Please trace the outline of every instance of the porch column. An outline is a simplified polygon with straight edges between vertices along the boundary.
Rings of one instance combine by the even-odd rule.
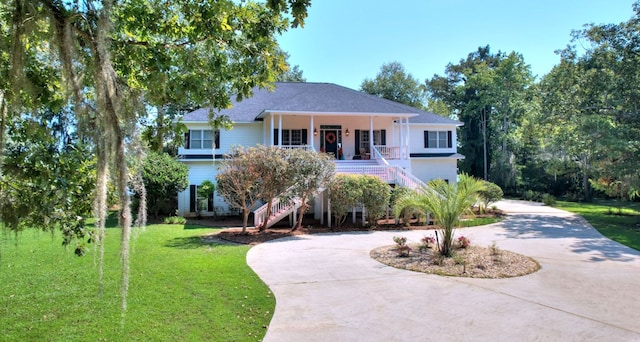
[[[323,225],[324,223],[324,208],[325,192],[327,191],[323,191],[320,195],[321,196],[320,205],[320,225]],[[315,208],[314,209],[315,211]]]
[[[315,150],[314,145],[314,134],[313,136],[314,128],[314,117],[313,114],[310,118],[310,126],[309,133],[307,134],[309,141],[309,145],[311,149],[311,150]]]
[[[398,139],[400,149],[399,156],[400,159],[404,159],[403,152],[404,148],[403,143],[404,145],[404,141],[403,122],[404,118],[402,117],[400,117],[398,128],[399,128],[399,141]]]
[[[331,206],[330,193],[330,189],[328,189],[327,192],[328,196],[327,197],[327,225],[330,229],[331,227]]]
[[[278,146],[281,147],[282,145],[282,114],[279,114],[278,134]]]
[[[270,139],[268,143],[264,145],[270,146],[273,145],[274,139],[274,118],[273,114],[270,114],[270,130],[269,128],[270,134]]]
[[[410,159],[410,132],[409,119],[407,116],[406,121],[406,140],[405,144],[406,148],[406,155],[405,159],[407,160]]]
[[[369,137],[370,151],[369,151],[371,155],[371,158],[374,159],[373,151],[371,147],[373,147],[374,143],[373,134],[373,116],[370,116],[370,120]]]

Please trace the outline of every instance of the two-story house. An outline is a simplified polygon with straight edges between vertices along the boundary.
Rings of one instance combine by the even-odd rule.
[[[233,129],[213,131],[208,122],[209,109],[203,108],[187,114],[182,118],[189,131],[186,137],[184,147],[179,149],[180,160],[189,166],[190,187],[178,195],[179,213],[183,215],[198,212],[213,214],[214,204],[217,214],[229,213],[229,209],[222,198],[197,199],[197,186],[205,180],[215,180],[217,169],[216,163],[235,145],[251,146],[259,144],[279,146],[283,148],[303,148],[331,154],[335,159],[337,173],[365,173],[377,175],[394,184],[415,186],[436,178],[455,181],[457,176],[457,161],[465,157],[457,153],[456,130],[463,123],[431,113],[334,84],[324,83],[276,83],[276,90],[254,89],[254,96],[239,102],[233,102],[232,108],[220,111],[233,121]],[[316,216],[320,216],[321,209],[315,209]]]

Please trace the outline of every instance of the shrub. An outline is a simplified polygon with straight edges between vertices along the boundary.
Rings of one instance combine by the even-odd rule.
[[[343,223],[349,211],[359,203],[362,196],[362,191],[359,185],[359,176],[346,174],[340,174],[335,176],[334,180],[330,187],[330,197],[332,209],[332,212],[335,216],[338,227]]]
[[[533,201],[538,202],[542,200],[542,196],[541,193],[531,190],[527,190],[524,194],[524,199],[528,201]]]
[[[470,246],[470,239],[464,236],[460,236],[457,240],[459,248],[466,248]]]
[[[400,257],[408,257],[410,253],[411,249],[411,247],[407,245],[406,244],[407,239],[406,237],[402,237],[394,236],[393,239],[396,244],[396,249]]]
[[[436,242],[435,238],[430,236],[425,236],[421,239],[422,245],[422,246],[424,249],[431,248]]]
[[[546,205],[550,206],[556,204],[556,201],[554,196],[550,194],[544,193],[546,194],[542,195],[542,202]]]
[[[165,217],[164,222],[166,224],[172,224],[183,225],[187,223],[187,219],[181,216],[168,216],[170,217]]]
[[[363,175],[360,179],[360,187],[362,190],[362,196],[361,201],[366,210],[366,219],[370,226],[375,226],[377,220],[383,216],[387,210],[390,197],[390,189],[389,185],[376,176]]]
[[[480,208],[481,212],[483,212],[488,208],[490,204],[502,199],[504,194],[502,189],[496,184],[488,181],[484,181],[484,189],[478,192],[481,201]]]

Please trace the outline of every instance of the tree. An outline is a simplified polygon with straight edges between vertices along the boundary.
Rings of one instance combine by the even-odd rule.
[[[414,78],[411,74],[407,73],[402,65],[398,62],[391,62],[382,66],[380,71],[375,79],[366,79],[361,83],[360,90],[373,95],[421,109],[425,109],[424,96],[424,90],[419,81]]]
[[[454,239],[455,228],[459,223],[461,216],[466,213],[470,213],[473,205],[477,202],[478,192],[484,190],[484,182],[462,173],[458,182],[450,184],[440,179],[429,182],[426,188],[419,192],[415,191],[398,199],[394,208],[395,216],[399,215],[404,208],[421,208],[425,214],[430,213],[438,227],[441,240],[438,248],[441,255],[446,256],[452,256],[453,251],[452,247]]]
[[[245,234],[248,222],[248,218],[250,211],[258,203],[262,196],[260,192],[260,186],[261,170],[255,166],[256,161],[251,151],[254,147],[247,148],[239,146],[234,146],[228,156],[220,162],[219,172],[216,176],[216,181],[218,185],[218,192],[230,206],[241,209],[243,217],[243,226],[242,233]]]
[[[284,55],[286,65],[286,69],[284,73],[280,74],[277,78],[277,82],[306,82],[306,80],[303,76],[303,72],[298,65],[291,66],[288,60],[291,54],[284,52],[282,52]]]
[[[248,150],[254,163],[253,167],[255,168],[260,176],[259,191],[260,195],[260,199],[267,203],[267,207],[265,217],[267,218],[260,227],[256,227],[261,231],[265,230],[268,224],[268,219],[272,213],[272,206],[273,202],[278,196],[282,196],[288,188],[292,186],[291,179],[291,174],[293,171],[287,160],[287,150],[274,146],[266,146],[261,145]]]
[[[78,125],[74,128],[91,139],[97,159],[96,193],[94,206],[99,233],[97,241],[101,243],[106,215],[106,186],[110,173],[115,181],[120,203],[122,274],[121,284],[123,314],[126,310],[128,282],[130,229],[132,225],[128,181],[131,176],[126,154],[135,150],[137,120],[145,114],[145,105],[155,106],[190,101],[212,108],[227,108],[230,104],[229,94],[237,94],[238,99],[250,95],[254,86],[269,87],[281,71],[282,57],[275,53],[277,46],[275,36],[287,28],[288,22],[282,15],[291,13],[293,27],[304,24],[310,0],[270,0],[263,4],[225,0],[203,2],[192,0],[161,1],[157,0],[136,1],[90,0],[81,2],[44,0],[11,0],[0,5],[0,25],[3,35],[1,43],[10,57],[2,56],[2,72],[9,84],[3,84],[0,105],[2,134],[11,118],[42,107],[51,108],[72,101]],[[214,123],[220,119],[213,110],[210,117]],[[55,90],[40,94],[48,86]],[[46,97],[52,92],[58,97]]]
[[[555,158],[568,160],[570,165],[577,165],[581,174],[583,198],[590,201],[592,195],[591,184],[597,184],[600,178],[607,184],[619,183],[630,195],[637,194],[640,184],[636,161],[640,153],[640,130],[638,104],[640,97],[640,58],[637,52],[640,47],[640,1],[633,5],[635,14],[629,21],[618,24],[592,25],[573,33],[572,44],[560,52],[561,62],[542,81],[543,108],[549,119],[545,125],[549,130],[547,151],[553,154]]]
[[[301,149],[291,149],[288,153],[288,159],[290,166],[293,171],[291,181],[293,185],[291,189],[291,196],[300,200],[302,204],[299,209],[298,215],[298,219],[292,230],[296,230],[302,227],[302,223],[305,213],[309,207],[308,202],[317,192],[328,187],[334,176],[335,169],[335,165],[332,157],[327,154]]]
[[[147,195],[148,211],[152,213],[157,218],[160,212],[171,212],[170,207],[179,192],[184,190],[189,184],[188,175],[188,167],[166,153],[149,152],[146,156],[144,163],[143,162],[142,176]]]
[[[513,52],[506,54],[499,52],[495,54],[491,53],[489,46],[479,48],[457,64],[450,64],[446,67],[445,76],[434,75],[432,79],[426,81],[430,103],[441,100],[464,124],[459,131],[461,145],[459,151],[466,156],[460,166],[461,170],[475,176],[494,182],[510,193],[515,193],[519,184],[520,176],[516,161],[528,152],[522,150],[519,139],[523,132],[523,124],[528,118],[537,113],[534,80],[529,66],[525,64],[522,55]]]

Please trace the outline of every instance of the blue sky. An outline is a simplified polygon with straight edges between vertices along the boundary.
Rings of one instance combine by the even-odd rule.
[[[481,46],[490,45],[492,51],[515,52],[521,53],[534,74],[541,77],[560,61],[554,51],[565,47],[571,41],[570,33],[588,23],[618,23],[626,21],[633,15],[632,0],[452,0],[312,0],[312,5],[304,28],[290,29],[278,39],[283,50],[290,53],[290,65],[299,65],[308,82],[330,82],[357,89],[365,78],[374,78],[384,63],[398,61],[416,78],[421,82],[435,74],[443,75],[446,65],[451,62],[456,63]]]

